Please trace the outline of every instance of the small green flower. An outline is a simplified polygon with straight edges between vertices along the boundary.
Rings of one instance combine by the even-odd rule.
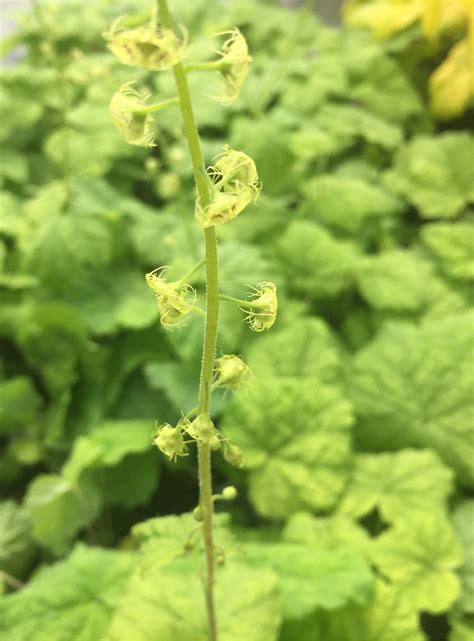
[[[255,163],[248,155],[241,151],[230,149],[228,145],[224,145],[224,153],[219,156],[217,161],[214,166],[207,169],[215,181],[217,186],[220,190],[225,192],[234,193],[244,186],[250,188],[254,193],[254,200],[260,192],[261,188]]]
[[[221,61],[222,65],[220,71],[224,81],[225,91],[224,95],[215,98],[218,102],[228,104],[234,101],[239,95],[241,87],[248,73],[250,64],[252,59],[249,53],[246,40],[238,28],[234,28],[231,30],[218,35],[229,35],[229,37],[223,44],[221,48]]]
[[[203,228],[226,223],[237,217],[251,202],[256,200],[260,192],[261,186],[259,182],[255,163],[249,156],[240,151],[232,150],[226,145],[222,154],[214,165],[207,169],[214,183],[214,193],[209,204],[203,208],[199,198],[196,202],[195,217],[198,224]]]
[[[216,380],[215,384],[230,389],[236,389],[246,382],[250,376],[250,370],[246,363],[238,355],[225,355],[216,360]]]
[[[193,288],[189,285],[180,281],[168,283],[162,278],[163,272],[167,268],[163,267],[146,274],[145,278],[148,285],[155,293],[158,301],[161,323],[167,327],[172,327],[181,323],[184,318],[192,311],[195,303],[195,296]]]
[[[255,331],[259,332],[270,329],[273,325],[276,319],[278,307],[277,290],[276,285],[270,282],[261,282],[255,289],[254,298],[251,302],[246,320],[248,320],[250,327]]]
[[[143,95],[133,88],[131,83],[127,83],[122,86],[119,91],[114,94],[110,103],[109,109],[115,124],[122,132],[126,141],[130,144],[148,147],[155,147],[155,141],[154,120],[151,114],[143,110],[149,97]]]
[[[195,217],[197,224],[205,229],[212,226],[226,223],[236,218],[239,214],[252,200],[252,195],[249,188],[245,187],[234,193],[217,192],[207,207],[202,207],[199,198],[196,202]]]
[[[211,419],[206,414],[200,414],[191,422],[187,422],[184,428],[190,436],[196,440],[201,444],[206,443],[210,445],[211,449],[216,450],[220,448],[220,443],[221,439],[219,431],[215,427]]]
[[[172,460],[176,460],[177,456],[183,456],[187,455],[186,446],[183,439],[182,431],[179,426],[175,427],[168,424],[163,424],[158,429],[154,437],[153,443],[167,456]]]
[[[235,467],[239,468],[243,467],[243,454],[241,449],[236,445],[232,444],[228,439],[223,442],[223,455],[225,460],[229,463]]]
[[[120,27],[121,18],[117,18],[113,23],[108,31],[104,32],[104,38],[109,42],[108,47],[123,64],[151,70],[168,70],[182,59],[186,45],[186,37],[181,42],[172,30],[154,26],[153,22],[131,29],[125,29]]]

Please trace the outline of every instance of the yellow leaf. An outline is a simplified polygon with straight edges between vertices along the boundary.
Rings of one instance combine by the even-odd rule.
[[[379,39],[385,39],[407,27],[418,19],[422,11],[422,2],[425,0],[375,0],[374,2],[363,4],[358,4],[352,3],[347,6],[345,13],[346,23],[352,26],[362,26],[369,27]]]
[[[440,26],[440,31],[453,31],[462,27],[465,23],[466,18],[474,9],[474,4],[473,0],[441,0],[441,4],[439,20]]]
[[[422,26],[424,35],[429,39],[433,39],[437,34],[439,29],[442,4],[442,0],[422,0]]]
[[[472,67],[471,43],[465,37],[451,49],[443,63],[434,71],[429,80],[430,107],[433,113],[440,118],[447,119],[460,115],[464,112],[474,91],[474,71]]]

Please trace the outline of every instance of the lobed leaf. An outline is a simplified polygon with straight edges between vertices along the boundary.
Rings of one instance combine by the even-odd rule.
[[[455,571],[460,566],[462,558],[461,546],[457,540],[453,528],[442,511],[435,511],[428,514],[419,514],[396,524],[377,538],[373,544],[372,558],[381,572],[393,582],[395,590],[399,590],[415,609],[421,609],[435,614],[447,611],[460,595],[460,581]]]
[[[123,589],[126,580],[136,563],[135,554],[87,547],[79,543],[67,559],[51,566],[43,568],[29,583],[25,588],[18,592],[0,599],[0,638],[10,641],[84,641],[97,641],[105,632]]]
[[[412,446],[433,448],[448,465],[452,466],[461,482],[469,486],[474,483],[474,441],[472,432],[473,372],[471,361],[472,334],[474,326],[470,313],[466,313],[424,323],[418,327],[405,323],[388,322],[373,341],[358,353],[354,362],[354,370],[349,383],[357,414],[360,418],[358,426],[358,438],[372,449],[408,447]]]
[[[474,201],[474,167],[471,161],[474,151],[474,137],[467,132],[446,132],[435,137],[421,136],[415,138],[399,150],[395,158],[394,166],[387,174],[387,182],[390,187],[404,196],[419,209],[420,216],[427,219],[438,218],[452,219],[462,213],[468,203]]]
[[[358,517],[364,516],[377,508],[384,521],[396,523],[426,514],[445,510],[447,499],[453,488],[453,471],[443,464],[436,454],[429,450],[421,451],[405,449],[396,453],[360,454],[356,457],[356,462],[353,474],[339,508],[342,513]]]
[[[283,518],[301,509],[326,510],[332,507],[340,494],[348,477],[351,463],[350,440],[350,429],[352,418],[350,406],[335,388],[324,386],[316,381],[268,376],[246,387],[225,412],[223,430],[245,453],[244,463],[249,471],[249,496],[257,511],[264,516],[275,519]]]

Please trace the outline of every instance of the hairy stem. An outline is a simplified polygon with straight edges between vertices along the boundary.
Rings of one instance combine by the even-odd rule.
[[[179,105],[179,98],[172,98],[162,102],[138,107],[133,110],[135,113],[144,114],[154,113],[154,112],[170,107]]]
[[[230,66],[228,62],[220,60],[214,61],[199,63],[195,63],[188,65],[184,67],[185,72],[188,73],[196,71],[210,71],[228,69]]]
[[[204,229],[206,277],[206,312],[203,351],[199,387],[198,405],[197,410],[198,414],[210,415],[211,403],[212,382],[216,345],[219,304],[217,245],[215,227]],[[200,494],[200,505],[203,516],[202,527],[206,560],[205,593],[209,632],[209,641],[217,641],[217,631],[214,602],[214,572],[213,513],[211,464],[211,453],[209,444],[203,443],[198,446],[198,459]],[[178,62],[173,69],[180,105],[181,115],[190,153],[198,195],[202,206],[207,206],[210,201],[208,183],[197,129],[194,117],[186,73],[182,64]],[[164,27],[174,29],[166,0],[158,0],[160,18]]]
[[[262,309],[262,304],[258,302],[254,301],[248,301],[232,297],[224,294],[219,295],[220,300],[236,304],[240,307],[242,307],[250,309],[254,308],[255,309]]]

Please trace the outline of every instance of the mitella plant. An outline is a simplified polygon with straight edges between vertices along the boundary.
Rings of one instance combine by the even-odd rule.
[[[238,467],[243,466],[243,454],[238,446],[225,437],[214,424],[211,415],[212,392],[218,388],[236,390],[249,379],[249,368],[237,354],[224,355],[216,359],[216,346],[220,300],[238,305],[244,313],[251,329],[260,332],[270,329],[275,322],[278,305],[276,287],[272,282],[260,282],[253,287],[246,301],[220,292],[216,231],[216,226],[228,224],[258,198],[261,186],[254,161],[242,151],[232,149],[225,145],[222,153],[206,171],[186,75],[195,71],[219,72],[223,82],[223,94],[214,98],[225,105],[237,98],[248,71],[251,60],[245,38],[237,28],[217,35],[224,38],[217,61],[183,64],[187,49],[187,35],[183,28],[178,36],[166,0],[159,0],[149,23],[128,29],[121,18],[116,20],[104,35],[110,49],[124,65],[158,72],[173,71],[177,96],[161,102],[153,102],[150,95],[132,80],[120,87],[111,100],[110,111],[114,121],[128,143],[151,148],[158,144],[155,133],[155,113],[168,107],[178,106],[193,168],[196,187],[195,220],[203,233],[204,255],[190,271],[176,280],[168,277],[167,266],[161,266],[146,275],[146,281],[156,296],[162,325],[172,330],[181,326],[191,314],[201,314],[204,322],[204,337],[197,406],[178,419],[175,425],[165,424],[158,426],[152,442],[171,460],[189,455],[191,443],[197,446],[200,490],[199,503],[193,511],[194,518],[201,524],[205,555],[204,581],[209,641],[217,640],[217,624],[214,600],[214,578],[216,561],[224,562],[222,551],[216,554],[213,529],[213,505],[216,500],[232,500],[238,495],[235,486],[225,487],[221,494],[212,495],[211,453],[220,452],[228,463]],[[193,278],[204,267],[206,274],[205,310],[199,308],[197,294],[192,285]]]

